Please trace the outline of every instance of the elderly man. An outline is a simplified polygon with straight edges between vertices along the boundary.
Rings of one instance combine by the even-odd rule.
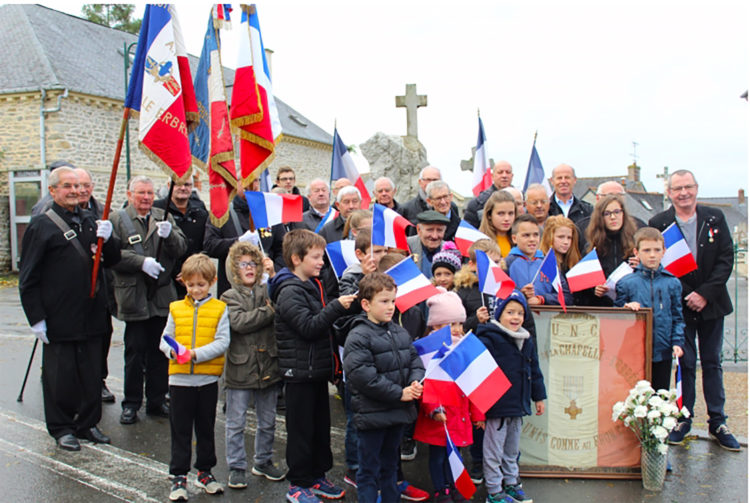
[[[446,217],[449,221],[445,231],[443,239],[446,241],[452,241],[454,237],[461,220],[458,210],[454,211],[451,205],[452,201],[453,195],[447,183],[441,180],[429,183],[425,189],[428,204],[436,211]]]
[[[273,188],[279,187],[285,193],[299,195],[301,195],[299,188],[295,186],[296,180],[296,175],[293,169],[289,166],[280,166],[276,175],[276,181]],[[307,198],[302,194],[303,208],[303,212],[309,210],[310,204]]]
[[[430,210],[420,213],[417,217],[418,221],[417,226],[417,235],[407,238],[410,253],[422,273],[428,278],[432,278],[432,259],[435,253],[439,252],[444,241],[445,231],[450,221],[446,216],[434,210]]]
[[[393,210],[398,212],[401,206],[394,198],[397,191],[395,184],[389,177],[381,177],[375,180],[373,192],[373,198],[375,202]]]
[[[693,174],[687,170],[677,170],[670,175],[667,193],[673,205],[670,209],[656,215],[649,221],[649,225],[662,231],[672,224],[677,223],[698,266],[696,270],[681,277],[683,301],[683,314],[686,325],[684,354],[681,359],[683,402],[691,417],[681,418],[669,437],[670,444],[681,444],[691,428],[695,401],[696,356],[700,353],[700,360],[703,374],[703,393],[707,408],[709,432],[725,450],[740,451],[740,445],[727,427],[724,409],[725,395],[723,383],[721,357],[724,319],[733,309],[726,285],[733,268],[733,241],[723,213],[718,209],[697,204],[698,184]]]
[[[493,166],[492,171],[493,184],[473,199],[468,202],[464,214],[464,219],[469,223],[477,228],[480,226],[483,210],[486,203],[489,198],[496,190],[500,190],[511,186],[513,175],[512,166],[508,161],[500,160]]]
[[[547,194],[546,188],[541,184],[535,183],[529,185],[526,191],[526,199],[525,204],[526,212],[534,217],[539,225],[543,226],[548,216],[550,205],[550,200]]]
[[[557,215],[561,214],[576,223],[582,219],[590,216],[594,207],[590,204],[577,198],[572,192],[576,182],[575,170],[570,166],[566,164],[560,164],[553,169],[550,181],[554,191],[550,204],[549,216]]]
[[[311,206],[309,210],[303,212],[303,221],[295,225],[295,228],[302,228],[317,232],[325,224],[324,220],[328,216],[331,209],[330,202],[330,191],[328,182],[320,178],[314,178],[308,185],[308,197]]]
[[[112,234],[112,226],[109,221],[95,222],[93,214],[78,207],[80,184],[75,171],[69,167],[60,167],[49,175],[49,191],[53,201],[49,209],[33,218],[23,236],[19,285],[21,303],[33,332],[43,342],[42,365],[42,384],[45,419],[48,431],[62,450],[80,451],[79,437],[98,443],[109,443],[110,439],[97,428],[101,415],[101,374],[102,340],[109,329],[105,290],[102,284],[103,273],[100,268],[95,297],[90,299],[91,272],[93,267],[92,252],[99,236],[104,239],[103,265],[110,266],[120,261],[120,242]]]
[[[345,222],[353,211],[360,208],[361,200],[359,190],[353,186],[346,186],[339,190],[337,197],[337,203],[339,214],[335,219],[325,224],[319,233],[328,243],[330,243],[344,239],[343,232]]]
[[[159,348],[162,331],[165,326],[170,302],[178,298],[171,277],[174,266],[187,249],[187,243],[182,230],[176,225],[172,216],[157,208],[153,208],[154,186],[150,177],[137,176],[131,179],[127,193],[128,204],[126,208],[113,213],[112,222],[115,234],[121,242],[122,259],[113,269],[115,280],[115,295],[117,303],[117,318],[125,322],[124,343],[124,398],[122,402],[121,424],[134,424],[138,419],[137,412],[143,401],[144,368],[145,374],[146,414],[163,417],[169,417],[169,409],[165,399],[168,388],[168,361]],[[160,240],[162,244],[160,256],[155,256]]]
[[[188,181],[175,184],[170,202],[166,198],[157,200],[153,203],[153,207],[167,210],[183,233],[187,241],[187,250],[177,261],[172,272],[172,277],[175,281],[178,298],[183,298],[188,293],[179,278],[179,274],[183,263],[189,256],[202,251],[206,224],[208,217],[208,212],[204,204],[193,190],[193,182],[191,177]],[[174,183],[171,179],[168,184]]]
[[[513,196],[516,203],[516,214],[519,215],[526,213],[525,207],[525,203],[523,193],[518,189],[514,187],[510,186],[505,188],[501,189],[509,193]]]
[[[433,166],[427,166],[420,171],[418,182],[418,194],[412,199],[400,206],[399,213],[412,223],[416,225],[418,221],[416,215],[431,208],[427,202],[427,195],[425,191],[428,184],[434,181],[443,180],[439,169]],[[455,203],[451,203],[451,206],[457,210]]]
[[[339,178],[333,182],[332,191],[332,196],[333,204],[334,208],[338,210],[338,204],[337,199],[338,197],[338,193],[342,188],[353,185],[351,181],[347,178]]]

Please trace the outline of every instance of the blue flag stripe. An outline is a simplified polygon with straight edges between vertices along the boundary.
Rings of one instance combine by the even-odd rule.
[[[440,364],[440,366],[454,381],[464,372],[471,362],[475,360],[480,354],[486,350],[485,346],[475,336],[467,334],[458,346],[451,353],[446,356]]]

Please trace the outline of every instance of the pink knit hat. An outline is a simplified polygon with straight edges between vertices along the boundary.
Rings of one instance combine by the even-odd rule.
[[[432,327],[449,323],[459,322],[463,323],[466,319],[466,312],[458,295],[454,292],[448,292],[439,286],[438,288],[442,293],[435,295],[426,300],[429,312],[427,326]]]

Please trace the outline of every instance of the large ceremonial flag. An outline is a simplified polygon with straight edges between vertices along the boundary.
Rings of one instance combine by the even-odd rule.
[[[393,210],[377,203],[373,205],[372,237],[372,244],[382,246],[404,250],[408,250],[406,232],[406,228],[412,224],[405,218]]]
[[[553,191],[548,180],[545,176],[544,170],[536,147],[536,133],[535,135],[526,176],[523,188],[523,192],[525,193],[529,185],[536,183],[542,184],[546,189],[548,196],[552,194]]]
[[[231,29],[231,23],[230,14],[233,10],[230,4],[216,4],[213,8],[213,15],[215,22],[215,27],[218,29],[222,28],[227,29]]]
[[[564,293],[561,278],[561,274],[559,270],[554,249],[550,248],[540,266],[538,273],[537,281],[551,283],[552,286],[557,293],[557,299],[564,312],[567,312],[564,297]]]
[[[278,194],[250,191],[246,191],[245,194],[247,203],[256,228],[266,228],[283,223],[296,222],[302,222],[302,210],[303,204],[301,195],[287,194]]]
[[[351,265],[360,263],[355,253],[355,241],[348,239],[334,242],[326,245],[326,251],[337,278],[341,278],[345,270]]]
[[[336,128],[334,130],[331,176],[331,186],[337,180],[341,178],[346,178],[358,189],[361,199],[361,209],[368,209],[371,199],[369,193],[364,183],[353,159],[347,147],[339,135]]]
[[[571,292],[575,292],[604,284],[606,279],[595,249],[591,249],[593,250],[586,255],[574,266],[566,273],[566,278]]]
[[[186,181],[190,180],[192,163],[188,133],[198,120],[198,111],[186,52],[174,5],[157,5],[147,4],[143,17],[125,105],[139,121],[138,132],[139,146],[149,158],[164,169],[174,181]]]
[[[451,333],[450,324],[413,342],[425,368],[425,375],[423,381],[423,390],[422,401],[426,403],[445,406],[460,404],[460,392],[452,378],[438,365],[451,346]]]
[[[457,247],[464,257],[469,257],[469,249],[473,243],[481,239],[491,239],[486,235],[467,222],[462,219],[456,231],[454,239]]]
[[[472,184],[472,191],[475,196],[492,185],[492,174],[486,146],[486,141],[483,124],[480,116],[478,119],[479,124],[479,128],[477,144],[474,154],[474,158]]]
[[[440,368],[446,372],[475,406],[483,413],[493,406],[511,386],[510,382],[481,341],[471,332],[460,339],[446,355],[439,364]]]
[[[459,451],[451,440],[446,424],[444,422],[444,427],[446,434],[446,447],[448,456],[448,460],[455,487],[464,499],[471,500],[476,490],[469,474],[465,467]]]
[[[231,123],[234,128],[238,128],[240,139],[240,178],[246,187],[273,161],[275,145],[281,133],[281,125],[272,89],[269,70],[262,40],[256,6],[241,5],[242,12],[239,33],[238,60],[233,87],[231,106]]]
[[[504,299],[514,290],[515,284],[511,278],[495,263],[490,259],[484,251],[480,250],[476,250],[477,275],[479,282],[479,288],[481,292]]]
[[[396,306],[401,313],[413,306],[440,292],[420,270],[414,262],[411,257],[407,257],[384,272],[389,275],[395,280],[397,287],[397,295],[395,300]]]
[[[229,13],[220,5],[213,7],[204,39],[204,44],[194,82],[196,97],[202,111],[198,126],[190,135],[190,143],[193,161],[202,168],[208,168],[210,207],[210,219],[215,226],[220,227],[225,223],[229,215],[229,205],[237,191],[237,175],[235,167],[233,142],[230,128],[220,53],[220,44],[218,28],[229,18],[217,18],[217,8],[222,7],[219,12],[226,17]]]
[[[678,278],[692,271],[697,269],[697,264],[681,231],[676,222],[674,222],[662,232],[664,238],[666,250],[661,262],[662,267]]]

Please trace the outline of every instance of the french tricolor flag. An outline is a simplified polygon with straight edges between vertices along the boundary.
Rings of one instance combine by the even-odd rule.
[[[302,221],[302,195],[268,193],[251,191],[246,191],[245,194],[248,205],[254,224],[256,228],[267,228],[281,223],[298,222]]]
[[[515,289],[515,284],[511,278],[495,263],[490,259],[484,251],[480,250],[476,250],[476,256],[477,272],[480,291],[489,295],[504,299]]]
[[[328,254],[329,260],[336,274],[337,278],[341,278],[345,270],[351,265],[359,263],[359,261],[355,253],[355,241],[347,239],[334,242],[331,243],[326,246],[326,253]]]
[[[428,335],[416,340],[412,343],[421,359],[425,370],[442,357],[451,344],[451,337],[450,324],[433,332]]]
[[[405,218],[395,211],[382,205],[375,203],[373,209],[372,240],[372,244],[382,246],[404,250],[408,250],[406,232],[406,228],[413,224]]]
[[[476,489],[465,466],[458,450],[452,441],[448,432],[447,426],[444,424],[446,435],[446,447],[448,456],[448,460],[455,486],[464,499],[471,500],[476,490]]]
[[[230,4],[216,4],[213,8],[213,16],[215,21],[215,28],[231,29],[230,14],[233,10]]]
[[[335,128],[334,130],[333,151],[332,160],[331,179],[332,183],[341,178],[346,178],[358,189],[361,199],[361,209],[368,209],[371,199],[369,193],[356,166],[355,162]]]
[[[586,255],[573,267],[569,270],[566,276],[571,293],[597,286],[605,283],[606,279],[595,249],[591,249],[593,250]]]
[[[662,267],[678,278],[697,269],[697,264],[681,231],[675,221],[661,233],[664,238],[666,250],[661,262]]]
[[[443,405],[460,405],[459,394],[456,385],[451,377],[438,365],[446,353],[450,350],[451,342],[451,335],[450,324],[440,329],[435,331],[428,335],[413,342],[418,354],[422,360],[425,371],[424,384],[422,399],[424,403]]]
[[[469,257],[469,249],[474,242],[483,239],[490,239],[489,237],[464,220],[462,219],[456,231],[454,239],[457,247],[464,257]]]
[[[472,183],[472,191],[475,197],[481,192],[490,187],[492,183],[492,174],[487,152],[485,134],[481,117],[479,117],[479,128],[477,144],[474,155],[474,159]]]
[[[458,341],[453,348],[442,360],[439,365],[453,380],[474,405],[483,413],[493,406],[511,386],[510,382],[481,341],[474,334],[470,332]]]
[[[190,352],[181,344],[169,335],[165,334],[161,337],[163,337],[164,341],[171,347],[175,354],[175,358],[178,364],[182,364],[187,363],[190,359]]]
[[[561,276],[558,267],[556,256],[553,248],[550,248],[541,265],[538,272],[538,281],[543,282],[549,282],[557,293],[557,299],[564,312],[567,312],[564,297],[564,293],[561,281]]]
[[[417,304],[440,292],[430,281],[427,277],[423,275],[411,257],[407,257],[389,269],[384,272],[391,276],[395,281],[397,285],[397,293],[395,301],[396,306],[402,313]]]

